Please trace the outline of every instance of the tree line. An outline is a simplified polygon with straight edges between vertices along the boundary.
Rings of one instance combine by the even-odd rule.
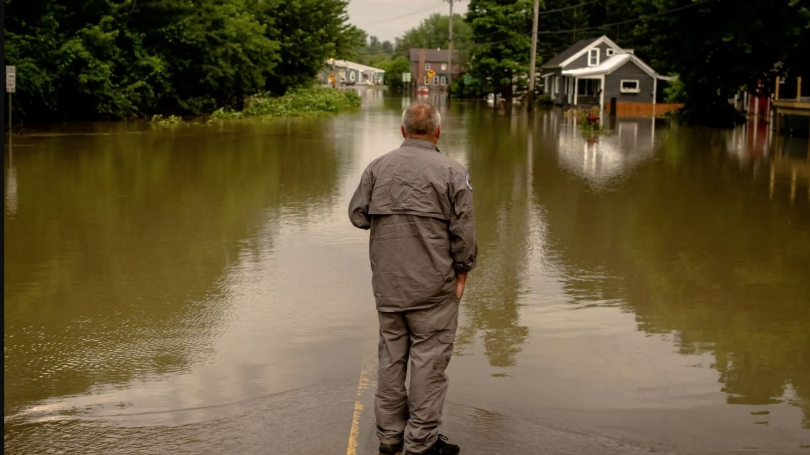
[[[674,101],[683,102],[682,118],[689,123],[729,125],[736,116],[728,101],[743,88],[753,91],[761,84],[766,95],[773,89],[775,76],[810,78],[810,3],[802,0],[541,0],[538,30],[538,67],[558,53],[582,39],[605,35],[623,48],[631,49],[661,74],[678,76],[678,82],[667,91]],[[471,0],[466,15],[454,17],[454,46],[461,51],[467,77],[457,79],[452,87],[454,96],[480,97],[488,93],[500,93],[507,98],[512,98],[513,87],[526,88],[529,69],[533,15],[533,0]],[[408,71],[406,56],[409,47],[448,48],[448,16],[435,14],[396,40],[389,52],[364,46],[357,53],[367,56],[367,62],[394,71],[386,76],[390,84],[399,85],[399,72]]]
[[[5,0],[5,56],[7,64],[17,66],[18,96],[14,98],[15,116],[30,119],[118,118],[156,114],[202,114],[220,107],[238,110],[246,97],[259,93],[281,95],[291,88],[310,85],[327,58],[346,58],[385,69],[387,84],[401,89],[401,73],[410,71],[409,48],[448,48],[449,15],[433,14],[392,42],[372,37],[349,23],[344,0]],[[734,112],[726,101],[743,87],[753,89],[761,82],[769,91],[776,76],[810,75],[810,8],[806,0],[540,0],[537,66],[581,39],[606,35],[624,48],[631,48],[661,74],[678,75],[679,83],[669,94],[685,104],[684,119],[695,123],[728,123]],[[454,47],[460,51],[466,74],[452,84],[453,95],[478,97],[495,92],[511,99],[513,86],[525,88],[530,55],[533,0],[471,0],[466,14],[454,14]]]
[[[284,94],[288,89],[310,84],[327,58],[353,55],[362,43],[364,33],[349,23],[346,11],[348,0],[5,0],[5,62],[17,67],[17,96],[13,97],[15,117],[35,120],[121,118],[156,114],[204,114],[219,108],[240,108],[245,98],[258,93]]]

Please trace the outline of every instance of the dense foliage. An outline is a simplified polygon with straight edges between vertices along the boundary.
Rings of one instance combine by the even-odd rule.
[[[326,58],[346,58],[386,70],[386,83],[393,89],[402,89],[401,73],[409,71],[408,52],[410,48],[448,48],[449,15],[433,14],[392,43],[366,34],[348,23],[345,0],[72,0],[67,3],[54,0],[5,0],[5,56],[7,64],[17,66],[18,96],[14,97],[15,116],[28,119],[87,118],[206,113],[220,107],[239,110],[247,97],[256,94],[282,95],[290,89],[309,85]],[[810,7],[806,0],[749,0],[743,5],[734,0],[540,0],[537,66],[582,38],[606,35],[622,47],[631,48],[661,74],[679,75],[679,83],[664,90],[666,98],[686,104],[681,117],[692,123],[728,125],[735,115],[727,100],[742,88],[755,88],[759,83],[770,92],[775,76],[810,79]],[[452,83],[453,96],[478,97],[494,92],[511,99],[513,87],[523,90],[528,73],[533,0],[471,0],[466,15],[454,15],[454,47],[459,50],[467,74]]]
[[[531,34],[533,18],[533,2],[529,0],[471,0],[466,18],[474,33],[475,41],[470,51],[471,57],[471,67],[470,74],[473,79],[470,85],[477,84],[482,91],[500,93],[507,101],[512,99],[513,86],[525,85],[525,79],[529,71],[529,60],[531,49]]]
[[[353,110],[361,106],[361,97],[355,90],[337,90],[321,87],[303,89],[292,89],[282,96],[260,96],[252,97],[246,107],[239,111],[231,111],[221,108],[214,112],[212,116],[218,118],[265,117],[283,117],[334,114]]]
[[[749,0],[743,4],[735,0],[541,0],[538,41],[538,66],[580,39],[606,35],[622,47],[632,49],[660,73],[678,75],[680,83],[667,89],[667,98],[686,103],[681,117],[692,124],[730,125],[737,115],[728,101],[742,88],[754,89],[761,82],[766,94],[772,89],[775,76],[810,78],[810,5],[804,0]],[[506,83],[511,77],[520,88],[521,74],[528,71],[529,54],[528,47],[531,25],[531,0],[471,0],[466,20],[473,26],[473,37],[470,87],[498,93],[509,99],[510,90]]]
[[[263,92],[283,95],[288,89],[310,83],[327,58],[351,55],[363,37],[362,32],[347,22],[347,0],[76,0],[67,3],[54,0],[5,0],[5,64],[17,66],[17,96],[13,97],[16,115],[30,120],[131,117],[157,113],[198,114],[212,111],[218,107],[239,108],[246,97]]]

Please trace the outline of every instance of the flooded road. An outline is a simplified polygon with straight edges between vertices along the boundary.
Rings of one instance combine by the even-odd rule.
[[[345,209],[363,168],[375,157],[398,146],[400,114],[408,101],[368,90],[361,112],[332,118],[241,122],[167,128],[141,123],[92,124],[30,128],[5,152],[4,397],[4,446],[7,453],[376,454],[372,409],[377,329],[367,252],[368,233],[351,227]],[[478,104],[444,105],[441,150],[468,167],[474,182],[480,256],[463,301],[443,430],[468,454],[582,454],[671,453],[675,454],[810,453],[810,157],[807,139],[771,138],[767,127],[745,126],[733,131],[691,129],[645,119],[621,119],[609,125],[613,134],[590,143],[556,111],[507,115]]]

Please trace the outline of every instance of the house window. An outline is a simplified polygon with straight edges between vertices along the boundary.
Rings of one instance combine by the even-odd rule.
[[[443,76],[441,78],[441,85],[447,85],[447,77]]]
[[[588,66],[598,66],[599,64],[599,48],[594,48],[589,50],[588,57]]]
[[[438,85],[439,83],[439,76],[434,76],[433,81],[433,85]]]
[[[446,71],[447,69],[447,65],[446,63],[442,63],[441,65],[441,69],[442,71]]]
[[[620,80],[621,93],[640,93],[640,87],[639,80]]]
[[[429,83],[429,78],[428,76],[424,76],[424,85],[428,85]]]
[[[425,70],[430,70],[431,68],[431,67],[430,63],[426,63],[425,66]]]
[[[606,49],[606,54],[608,57],[616,55],[615,54],[615,50],[611,48],[607,48],[609,49]]]
[[[350,72],[350,79],[351,81],[355,81],[356,77],[355,73],[354,72]]]

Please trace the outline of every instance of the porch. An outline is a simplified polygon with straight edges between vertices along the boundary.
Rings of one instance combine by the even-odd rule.
[[[573,96],[572,104],[578,106],[600,106],[601,104],[602,78],[574,78],[575,89]]]

